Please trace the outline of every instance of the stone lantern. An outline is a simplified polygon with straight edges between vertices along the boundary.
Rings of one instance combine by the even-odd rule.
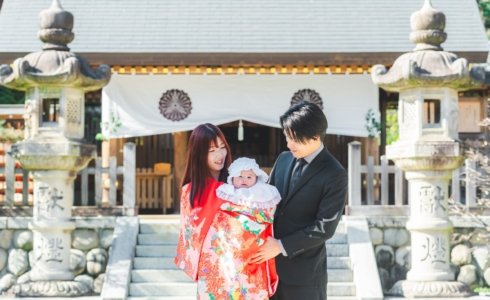
[[[464,162],[458,141],[458,92],[482,86],[485,75],[483,69],[475,66],[471,69],[467,60],[452,53],[443,51],[441,44],[446,40],[445,25],[445,15],[431,6],[430,0],[426,0],[422,10],[412,13],[410,38],[416,45],[414,51],[404,54],[397,59],[388,71],[384,65],[377,65],[372,68],[372,78],[375,84],[388,91],[399,93],[399,140],[386,148],[386,155],[400,168],[406,172],[406,177],[409,182],[409,203],[411,207],[411,215],[406,227],[411,232],[412,248],[412,268],[407,275],[407,280],[397,282],[391,289],[390,294],[408,297],[463,297],[473,294],[466,284],[455,281],[455,274],[450,268],[450,236],[453,226],[448,216],[448,183],[452,175],[452,171],[460,167]]]
[[[24,169],[30,171],[34,184],[34,199],[33,218],[29,226],[34,235],[34,263],[31,271],[20,278],[17,285],[12,288],[16,296],[61,296],[82,294],[92,292],[85,283],[74,282],[74,272],[70,270],[71,231],[75,228],[71,210],[73,204],[74,190],[73,186],[77,171],[86,167],[90,160],[96,156],[96,146],[84,144],[84,92],[100,89],[108,83],[110,78],[110,68],[104,64],[94,70],[84,58],[69,51],[68,45],[74,38],[72,31],[74,20],[73,15],[62,8],[58,1],[54,0],[50,8],[41,12],[39,16],[40,25],[39,38],[45,43],[42,51],[29,54],[14,61],[12,69],[9,65],[0,65],[0,85],[26,92],[25,113],[25,140],[12,147],[12,153]]]

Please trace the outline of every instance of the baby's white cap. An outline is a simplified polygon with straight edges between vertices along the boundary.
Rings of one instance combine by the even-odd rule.
[[[254,159],[242,157],[235,160],[229,167],[228,172],[229,170],[229,175],[227,180],[228,184],[232,184],[232,178],[240,176],[241,171],[246,170],[252,170],[256,174],[258,182],[266,183],[269,177],[263,170],[259,168],[259,166]]]

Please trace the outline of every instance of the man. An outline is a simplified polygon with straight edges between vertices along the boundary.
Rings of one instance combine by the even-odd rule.
[[[322,142],[325,136],[328,125],[326,117],[317,105],[304,101],[293,106],[280,117],[281,126],[284,132],[290,152],[283,152],[278,158],[270,175],[270,183],[277,187],[282,197],[276,211],[274,223],[274,238],[269,238],[263,247],[252,259],[251,263],[259,263],[275,257],[279,283],[277,291],[271,300],[326,300],[327,272],[326,251],[325,242],[332,237],[341,218],[346,198],[348,180],[346,171],[334,157],[327,151]]]

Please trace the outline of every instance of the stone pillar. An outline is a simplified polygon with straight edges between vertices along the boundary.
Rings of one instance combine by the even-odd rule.
[[[412,172],[406,172],[406,177],[409,182],[410,195],[411,215],[410,219],[407,223],[407,229],[411,231],[412,253],[412,267],[407,276],[407,280],[418,281],[451,281],[455,279],[455,275],[450,268],[450,234],[453,226],[448,216],[448,183],[451,178],[452,171],[426,171]]]
[[[71,210],[73,202],[73,184],[76,177],[76,173],[71,171],[33,171],[32,176],[34,183],[34,206],[33,221],[29,224],[29,228],[33,230],[34,242],[34,257],[37,262],[29,274],[30,280],[34,281],[51,280],[73,280],[75,275],[70,269],[71,231],[75,229],[75,223],[71,217]]]
[[[452,223],[449,219],[448,194],[448,183],[452,176],[452,171],[462,165],[464,159],[460,154],[459,144],[451,141],[419,141],[401,140],[387,147],[387,156],[395,162],[399,168],[403,169],[409,182],[409,202],[411,209],[411,214],[406,226],[411,233],[412,261],[412,267],[407,276],[407,280],[396,282],[389,293],[409,297],[462,297],[471,295],[471,290],[463,283],[455,281],[455,275],[450,268],[450,237],[453,227]],[[424,134],[423,127],[420,134]]]

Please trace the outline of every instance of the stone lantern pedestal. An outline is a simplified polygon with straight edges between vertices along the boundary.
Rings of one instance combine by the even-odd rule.
[[[467,285],[461,282],[455,281],[455,275],[450,267],[450,244],[453,225],[448,216],[448,184],[452,176],[452,170],[460,167],[463,163],[463,158],[460,154],[460,147],[458,143],[441,141],[437,142],[428,141],[411,144],[400,142],[387,148],[387,157],[395,161],[398,167],[404,170],[409,184],[411,215],[406,227],[411,232],[412,250],[412,267],[407,276],[407,280],[397,282],[390,291],[391,294],[408,297],[464,297],[471,296],[472,292]]]
[[[28,227],[33,230],[34,242],[34,256],[36,263],[26,278],[32,281],[73,280],[75,276],[70,267],[71,231],[75,229],[75,223],[72,219],[72,210],[74,190],[73,186],[77,171],[85,167],[91,159],[96,156],[95,146],[58,138],[37,136],[36,138],[29,139],[12,147],[12,152],[24,169],[33,170],[31,174],[34,184],[34,199],[33,220]],[[47,166],[53,169],[46,171]]]
[[[8,65],[0,65],[0,83],[10,88],[26,91],[25,114],[25,140],[12,146],[12,154],[20,163],[23,169],[30,171],[34,184],[34,198],[33,219],[28,226],[33,232],[34,261],[32,270],[20,277],[16,284],[9,290],[9,294],[19,297],[40,296],[75,296],[93,293],[91,289],[86,283],[73,281],[76,274],[70,269],[71,232],[75,229],[75,223],[72,217],[72,209],[74,193],[74,182],[78,171],[86,167],[90,160],[96,156],[96,146],[84,144],[84,110],[85,92],[99,89],[108,83],[110,76],[110,67],[101,64],[95,71],[85,59],[69,51],[67,44],[74,40],[73,27],[73,15],[62,8],[58,1],[54,0],[50,8],[41,12],[39,37],[45,44],[42,51],[29,54],[14,61],[13,68]]]
[[[412,14],[410,39],[416,44],[414,52],[404,54],[397,59],[389,71],[382,65],[372,66],[372,78],[375,84],[388,91],[399,93],[398,117],[399,121],[399,140],[386,148],[386,156],[406,173],[406,178],[409,182],[409,203],[411,207],[411,215],[406,227],[411,232],[412,248],[412,268],[407,275],[407,280],[397,281],[390,291],[392,295],[408,297],[466,297],[474,294],[465,283],[455,281],[455,276],[450,267],[450,237],[453,227],[448,215],[448,183],[452,176],[452,171],[460,167],[464,162],[458,141],[458,92],[481,86],[485,76],[484,71],[478,67],[470,68],[468,61],[442,49],[441,44],[448,38],[444,31],[445,23],[445,15],[432,7],[430,0],[426,0],[421,10]]]

